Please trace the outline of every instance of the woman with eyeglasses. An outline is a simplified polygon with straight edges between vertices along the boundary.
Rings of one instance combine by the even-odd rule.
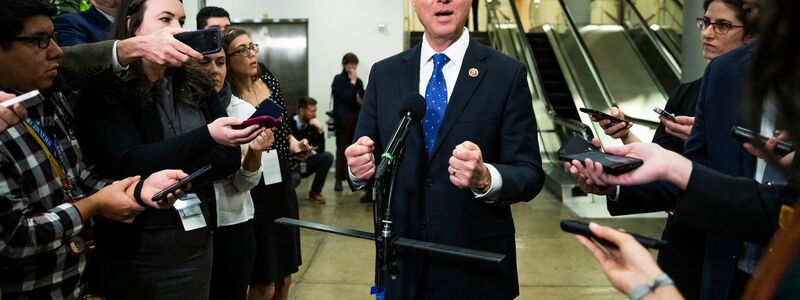
[[[270,147],[274,139],[271,129],[262,128],[260,135],[247,145],[242,145],[242,161],[241,168],[233,174],[214,183],[217,198],[216,207],[218,228],[214,231],[214,256],[211,283],[210,299],[246,299],[250,276],[255,258],[255,234],[253,225],[254,207],[250,192],[260,181],[262,174],[261,156],[263,151]],[[255,108],[243,100],[231,94],[230,85],[226,82],[227,62],[225,50],[205,56],[199,63],[205,70],[215,91],[219,94],[229,116],[247,120],[255,111]]]
[[[236,172],[241,166],[240,144],[247,144],[261,133],[257,124],[241,130],[232,129],[242,120],[227,117],[225,109],[202,69],[195,64],[188,64],[178,68],[167,68],[145,59],[131,65],[126,74],[106,85],[101,85],[82,91],[77,111],[78,136],[86,158],[94,163],[98,172],[110,178],[120,178],[137,174],[148,174],[165,168],[180,169],[190,173],[211,164],[212,169],[192,182],[188,195],[168,210],[144,210],[132,225],[96,217],[94,230],[97,247],[90,260],[89,275],[89,291],[96,295],[111,299],[208,299],[212,266],[212,229],[216,223],[214,182]],[[180,28],[186,16],[181,0],[122,0],[113,29],[112,38],[119,39],[148,35],[166,27]]]
[[[291,173],[287,163],[291,154],[305,151],[310,148],[306,140],[297,141],[291,134],[281,85],[275,76],[267,69],[260,70],[256,55],[259,49],[257,44],[253,43],[248,32],[240,28],[229,27],[224,32],[222,45],[228,56],[228,77],[233,95],[240,98],[253,107],[257,107],[263,101],[271,100],[284,107],[283,114],[284,124],[274,129],[275,140],[270,151],[263,153],[264,178],[251,192],[255,208],[254,226],[256,234],[256,260],[253,268],[248,295],[248,299],[287,299],[292,274],[298,271],[298,267],[301,263],[299,230],[294,227],[275,224],[274,220],[281,217],[299,218],[298,200],[291,179]]]
[[[676,222],[670,213],[661,239],[669,240],[671,244],[670,248],[660,251],[658,257],[659,264],[667,273],[671,275],[684,295],[698,295],[700,291],[705,241],[705,234]],[[701,33],[701,41],[703,48],[703,54],[706,59],[712,60],[730,51],[743,46],[752,38],[744,3],[740,0],[706,0],[704,4],[705,16],[697,19],[697,25]],[[670,96],[664,109],[675,116],[676,122],[660,116],[661,123],[657,128],[652,142],[676,153],[683,153],[685,142],[692,128],[697,100],[700,90],[701,78],[694,81],[681,84]],[[626,193],[626,187],[597,185],[579,172],[571,163],[565,163],[565,171],[571,174],[584,192],[607,196],[611,199],[607,204],[610,215],[623,215],[673,210],[675,208],[663,203],[617,201],[618,194]],[[596,120],[610,137],[621,139],[625,145],[641,141],[636,135],[629,131],[633,123],[612,123],[608,120]],[[622,119],[625,115],[617,108],[611,108],[611,114]]]

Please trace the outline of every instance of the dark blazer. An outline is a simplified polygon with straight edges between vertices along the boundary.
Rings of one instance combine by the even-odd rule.
[[[60,46],[69,46],[102,41],[108,39],[111,22],[95,7],[92,6],[86,11],[71,13],[60,16],[53,21],[55,28],[56,36],[56,40]]]
[[[514,236],[515,231],[509,204],[533,199],[543,187],[544,178],[536,135],[537,129],[526,79],[526,70],[520,63],[492,49],[470,40],[457,81],[449,101],[432,156],[428,157],[424,145],[422,127],[413,126],[406,141],[404,158],[395,177],[396,183],[393,204],[394,223],[397,236],[505,254],[507,259],[497,264],[457,258],[402,248],[398,248],[400,274],[394,279],[387,279],[388,299],[412,299],[419,294],[426,294],[432,299],[511,299],[518,295],[518,288]],[[375,158],[385,148],[399,120],[398,113],[406,95],[419,93],[420,44],[413,48],[373,65],[354,139],[369,135],[375,142]],[[472,141],[481,148],[484,161],[495,166],[502,176],[503,184],[496,204],[487,204],[483,199],[476,199],[470,189],[458,189],[449,181],[448,164],[453,148],[465,141]],[[470,77],[467,72],[472,67],[480,71],[478,76]]]
[[[358,77],[355,85],[352,84],[346,71],[336,75],[333,80],[331,87],[332,91],[335,124],[343,124],[347,122],[348,116],[352,113],[357,112],[361,109],[361,105],[357,101],[357,95],[364,92],[363,82]]]

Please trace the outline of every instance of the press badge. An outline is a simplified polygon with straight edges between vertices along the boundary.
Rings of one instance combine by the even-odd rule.
[[[261,160],[263,169],[262,176],[263,181],[265,185],[269,185],[282,182],[280,164],[277,150],[272,150],[267,152],[263,152]]]
[[[206,225],[205,219],[200,205],[201,201],[196,194],[191,193],[183,195],[184,197],[175,201],[173,206],[179,214],[185,231],[190,231],[196,229],[205,227]]]

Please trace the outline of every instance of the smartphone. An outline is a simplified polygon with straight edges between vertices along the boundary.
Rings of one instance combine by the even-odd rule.
[[[760,144],[766,143],[769,138],[756,133],[746,128],[739,126],[733,126],[731,130],[731,136],[743,143]],[[784,156],[791,152],[795,150],[795,148],[792,143],[787,142],[783,141],[779,141],[774,149],[774,153],[779,156]]]
[[[3,106],[8,108],[15,104],[19,103],[26,107],[26,108],[34,106],[43,102],[44,100],[42,96],[37,89],[8,100],[0,103]]]
[[[260,103],[256,110],[249,118],[241,124],[232,126],[235,129],[243,129],[249,126],[249,125],[262,123],[264,127],[270,128],[282,125],[284,108],[269,98]],[[276,124],[273,126],[269,125]]]
[[[257,117],[251,118],[238,125],[233,125],[232,128],[238,130],[246,128],[251,125],[258,124],[262,127],[269,128],[279,127],[282,123],[282,118],[275,119],[269,116],[259,116]]]
[[[219,52],[221,49],[221,38],[220,31],[215,28],[207,28],[207,29],[185,32],[174,35],[175,38],[203,55],[207,55]]]
[[[614,248],[618,248],[616,245],[608,241],[598,237],[589,229],[589,224],[578,220],[562,220],[560,223],[561,230],[566,232],[581,235],[596,241],[604,246]],[[670,244],[666,241],[647,237],[634,233],[625,231],[625,233],[632,235],[643,247],[654,249],[663,249]]]
[[[602,164],[604,172],[613,175],[619,175],[628,172],[637,168],[643,164],[642,160],[634,158],[605,153],[596,148],[583,138],[578,136],[572,136],[558,151],[559,159],[566,162],[570,162],[574,160],[579,160],[582,164],[588,158],[595,162],[598,162]]]
[[[659,107],[655,107],[654,106],[653,111],[661,116],[666,118],[673,122],[677,122],[676,118],[670,113]]]
[[[628,124],[629,122],[610,115],[599,111],[587,108],[580,108],[579,110],[584,113],[591,115],[600,119],[605,119],[609,120],[613,123],[623,123]]]
[[[313,151],[317,151],[319,148],[318,146],[314,146],[309,149],[304,151],[297,152],[290,155],[290,157],[294,157],[301,156],[308,153],[309,152]]]
[[[176,182],[164,189],[155,194],[152,199],[154,202],[158,202],[165,201],[168,194],[173,193],[179,189],[183,189],[190,183],[198,177],[206,173],[212,169],[212,165],[209,164],[198,170],[192,173],[188,176]]]

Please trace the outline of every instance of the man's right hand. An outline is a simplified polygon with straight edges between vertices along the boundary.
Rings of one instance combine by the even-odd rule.
[[[353,175],[360,181],[367,181],[373,177],[375,173],[375,163],[373,154],[374,146],[374,141],[366,136],[362,136],[353,144],[346,148],[345,153],[348,166]]]
[[[180,28],[166,27],[148,35],[138,36],[123,40],[120,40],[117,44],[117,55],[120,65],[127,66],[140,59],[144,59],[156,64],[175,67],[179,67],[190,60],[202,60],[203,56],[193,49],[174,38],[174,35],[188,30]]]
[[[93,216],[98,215],[110,219],[125,223],[132,223],[136,215],[146,209],[138,204],[126,191],[133,188],[140,179],[140,176],[133,176],[119,181],[105,187],[83,200],[74,203],[77,208],[78,208],[85,223]]]

